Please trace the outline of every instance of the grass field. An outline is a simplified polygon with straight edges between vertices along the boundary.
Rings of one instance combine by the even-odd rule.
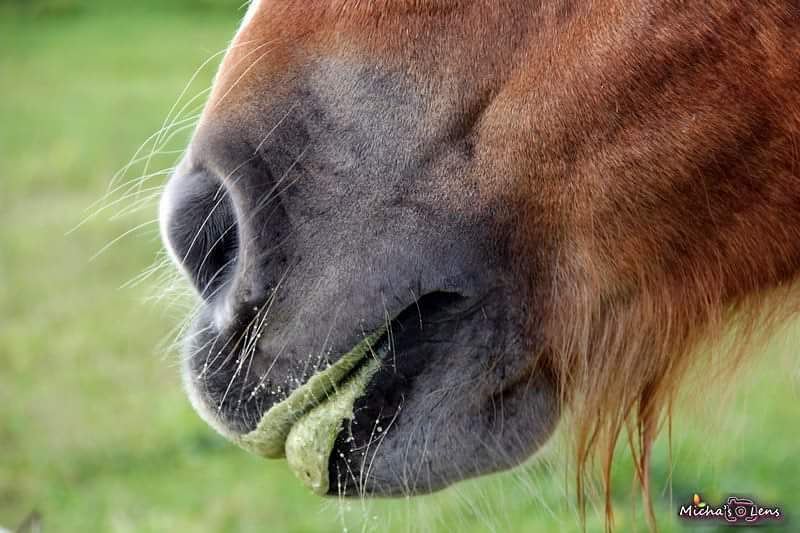
[[[120,200],[70,233],[105,193],[112,175],[130,160],[140,143],[159,128],[197,68],[226,44],[236,26],[241,0],[217,1],[105,2],[52,1],[0,2],[0,525],[13,526],[35,508],[44,516],[45,532],[166,531],[572,531],[578,521],[558,458],[558,440],[545,452],[550,468],[536,462],[519,471],[463,484],[437,495],[416,500],[340,503],[309,496],[281,462],[267,462],[245,454],[215,435],[193,413],[180,388],[175,353],[168,348],[187,302],[171,295],[158,299],[161,273],[138,279],[157,258],[159,247],[155,201],[146,200],[165,179],[159,173],[139,184],[142,194],[121,200],[125,187],[99,205]],[[665,438],[658,442],[653,469],[656,505],[661,527],[669,532],[692,529],[674,518],[679,504],[696,491],[714,503],[730,493],[750,494],[767,503],[781,504],[789,517],[783,530],[800,531],[800,396],[796,326],[784,333],[743,372],[733,394],[722,402],[706,384],[675,414],[671,464]],[[164,151],[178,149],[187,138],[191,117],[214,73],[214,60],[190,86],[177,109],[187,104]],[[644,530],[640,515],[631,515],[631,464],[622,453],[614,476],[619,530]],[[171,165],[177,155],[168,153],[132,166],[120,183]],[[588,530],[602,529],[599,517],[589,512]]]

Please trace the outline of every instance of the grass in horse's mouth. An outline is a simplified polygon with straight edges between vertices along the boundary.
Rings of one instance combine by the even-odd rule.
[[[286,458],[290,467],[300,480],[315,493],[323,495],[329,491],[329,475],[328,462],[343,421],[353,418],[353,404],[363,393],[370,380],[380,367],[383,358],[390,349],[390,341],[385,324],[365,338],[349,352],[329,367],[313,376],[286,399],[270,408],[263,416],[254,430],[237,438],[235,442],[243,448],[257,455],[268,458]],[[424,296],[393,319],[391,323],[400,323],[414,313],[422,314],[422,309],[433,311],[452,305],[455,295],[437,292]]]
[[[255,430],[237,439],[240,446],[258,455],[270,458],[286,457],[290,468],[306,486],[319,495],[327,494],[329,487],[328,463],[331,451],[344,421],[353,417],[353,403],[363,392],[368,382],[380,366],[383,353],[389,348],[385,325],[363,340],[352,350],[326,369],[316,374],[286,399],[270,408],[263,416]]]
[[[337,391],[325,401],[312,409],[293,425],[286,440],[285,449],[288,465],[298,478],[317,495],[326,495],[330,489],[329,470],[329,460],[338,435],[342,429],[343,421],[352,419],[354,415],[354,403],[363,394],[367,384],[380,366],[380,359],[367,356],[367,360],[355,373],[339,386]]]
[[[268,458],[281,458],[285,456],[285,444],[292,427],[311,411],[322,404],[327,403],[329,399],[338,395],[341,384],[356,378],[363,374],[363,367],[370,366],[370,359],[379,364],[379,354],[375,352],[380,349],[386,336],[385,325],[364,339],[352,350],[326,369],[314,375],[303,385],[291,393],[288,398],[270,408],[262,417],[257,427],[249,433],[238,437],[237,444],[254,454]]]

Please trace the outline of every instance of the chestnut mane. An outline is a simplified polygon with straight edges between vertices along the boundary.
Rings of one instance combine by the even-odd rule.
[[[554,71],[537,96],[548,100],[517,116],[541,138],[558,139],[547,146],[527,145],[528,154],[515,170],[528,176],[508,200],[522,215],[518,221],[519,271],[530,271],[530,257],[545,268],[549,283],[534,282],[532,309],[546,305],[530,325],[544,337],[540,366],[554,373],[561,385],[562,400],[572,414],[579,494],[583,498],[585,468],[596,457],[602,470],[608,523],[612,524],[610,478],[615,445],[626,431],[653,526],[647,475],[651,448],[694,361],[710,349],[724,347],[726,372],[740,364],[750,349],[799,307],[791,291],[800,271],[800,3],[791,1],[595,2],[583,20],[568,27],[556,52],[543,48],[569,68]],[[521,166],[536,162],[530,171]]]

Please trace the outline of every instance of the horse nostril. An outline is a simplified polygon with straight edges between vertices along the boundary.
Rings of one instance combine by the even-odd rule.
[[[175,175],[170,181],[161,200],[161,215],[162,237],[175,262],[185,270],[203,299],[211,300],[228,284],[235,269],[238,253],[239,232],[236,214],[227,188],[215,177],[203,170]]]

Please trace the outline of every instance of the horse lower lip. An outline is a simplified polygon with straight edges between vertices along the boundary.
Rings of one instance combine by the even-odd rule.
[[[338,385],[347,379],[350,374],[365,361],[382,341],[387,330],[383,327],[367,337],[330,367],[314,375],[302,386],[296,390],[285,400],[271,407],[262,417],[256,429],[235,439],[240,447],[257,455],[268,458],[281,458],[285,456],[286,441],[293,426],[305,415],[332,396],[336,395]]]

